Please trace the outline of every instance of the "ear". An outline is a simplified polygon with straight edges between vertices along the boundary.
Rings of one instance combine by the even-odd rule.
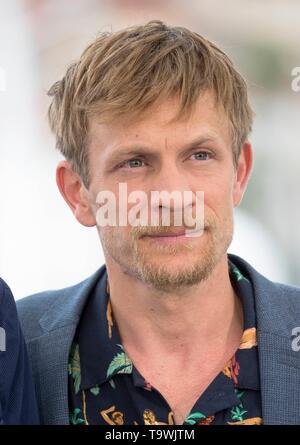
[[[253,153],[251,143],[247,140],[243,145],[238,161],[236,171],[236,175],[233,188],[233,201],[234,207],[238,206],[242,200],[250,175],[252,169],[253,161]]]
[[[78,221],[85,226],[91,227],[96,225],[96,221],[88,197],[88,192],[83,184],[81,179],[77,173],[73,171],[71,163],[65,160],[58,164],[56,172],[56,182],[61,194]]]

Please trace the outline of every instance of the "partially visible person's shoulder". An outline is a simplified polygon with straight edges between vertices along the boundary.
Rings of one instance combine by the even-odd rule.
[[[10,316],[14,315],[14,317],[16,317],[16,313],[15,302],[13,295],[10,288],[5,281],[1,278],[0,279],[0,321],[3,321],[3,318],[7,318]]]
[[[9,287],[5,281],[0,277],[0,303],[5,296],[6,294],[9,297],[13,296],[12,295],[11,291]]]
[[[52,321],[55,322],[57,318],[70,320],[74,314],[74,318],[77,313],[82,307],[88,295],[90,290],[100,278],[106,270],[105,265],[100,268],[93,275],[82,281],[74,285],[62,289],[48,290],[28,296],[17,301],[17,308],[19,317],[26,340],[28,341],[43,334],[44,330],[42,328],[40,321],[43,317],[48,317],[50,326]],[[50,320],[52,314],[54,320]]]

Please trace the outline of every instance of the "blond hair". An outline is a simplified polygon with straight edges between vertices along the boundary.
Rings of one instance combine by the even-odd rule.
[[[169,26],[158,20],[152,20],[144,25],[133,26],[116,32],[103,32],[85,49],[78,61],[71,64],[62,79],[53,84],[48,93],[52,98],[48,113],[51,128],[56,136],[56,145],[66,159],[72,163],[74,169],[80,176],[87,187],[89,183],[88,152],[88,118],[94,114],[100,117],[136,119],[151,106],[175,95],[179,97],[179,110],[174,119],[180,119],[188,116],[200,94],[209,91],[213,91],[216,102],[222,106],[230,124],[232,139],[233,158],[236,165],[243,144],[251,131],[254,114],[249,103],[246,82],[234,67],[230,58],[213,43],[198,34],[183,27]]]

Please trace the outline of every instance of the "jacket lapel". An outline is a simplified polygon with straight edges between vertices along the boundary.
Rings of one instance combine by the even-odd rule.
[[[249,274],[253,285],[256,305],[258,347],[263,418],[264,424],[300,424],[300,352],[293,351],[292,344],[292,332],[294,328],[300,326],[300,289],[295,287],[276,283],[270,281],[260,274],[245,261],[234,255],[230,255],[231,260],[242,270]]]
[[[45,333],[36,339],[31,340],[28,345],[28,351],[32,359],[32,366],[36,384],[36,388],[38,400],[40,406],[41,420],[43,424],[55,424],[60,425],[69,423],[68,390],[68,365],[70,348],[83,310],[86,302],[93,288],[100,279],[105,278],[106,269],[103,265],[96,273],[79,285],[62,290],[60,295],[53,299],[54,303],[38,322]]]
[[[68,361],[69,353],[72,341],[76,328],[76,324],[72,324],[52,331],[32,341],[28,345],[29,354],[37,360],[36,366],[33,365],[35,376],[36,391],[38,396],[38,401],[40,408],[41,423],[48,425],[58,425],[69,424],[68,397]]]

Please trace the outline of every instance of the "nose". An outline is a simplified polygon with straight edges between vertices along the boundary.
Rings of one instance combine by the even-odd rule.
[[[196,197],[191,188],[186,172],[177,165],[175,161],[173,162],[167,160],[160,168],[152,182],[151,187],[151,197],[150,201],[151,205],[151,212],[160,215],[162,212],[169,213],[171,218],[175,221],[177,213],[179,219],[189,207],[192,213],[196,202]]]

